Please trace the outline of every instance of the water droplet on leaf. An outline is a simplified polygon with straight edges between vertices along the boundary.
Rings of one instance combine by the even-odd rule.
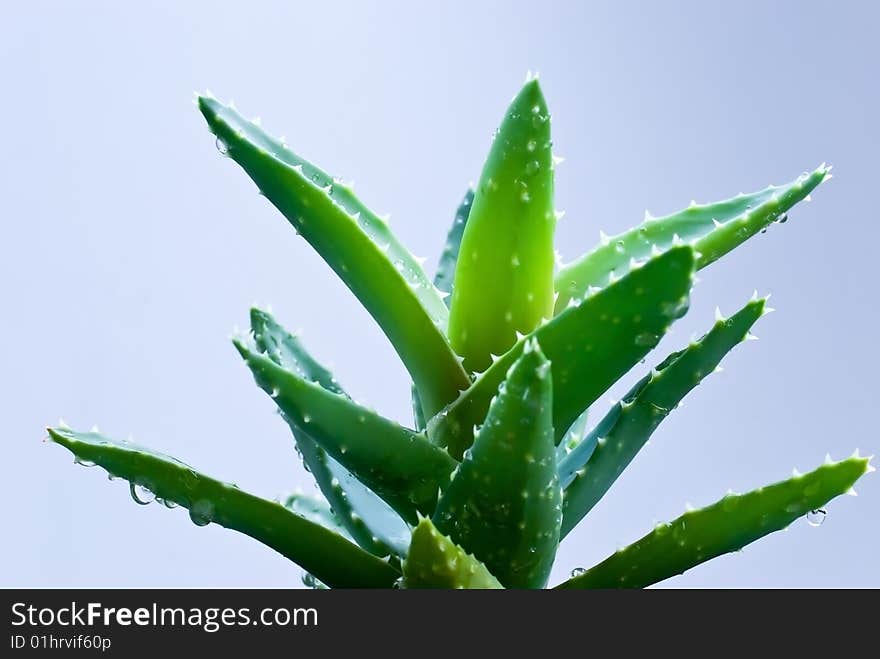
[[[228,156],[228,151],[229,149],[227,144],[222,138],[218,136],[215,141],[215,145],[219,153],[224,156]]]
[[[573,569],[572,569],[570,574],[572,578],[573,578],[577,577],[586,573],[586,569],[582,567],[577,567]]]
[[[827,513],[825,510],[820,508],[821,509],[810,510],[806,515],[806,519],[809,524],[814,527],[821,526],[825,520]]]
[[[197,526],[205,526],[209,524],[213,521],[214,513],[214,506],[209,500],[199,500],[194,503],[190,509],[189,513],[191,521]]]
[[[155,494],[147,487],[138,483],[130,482],[130,493],[133,500],[140,505],[147,505],[155,499]]]

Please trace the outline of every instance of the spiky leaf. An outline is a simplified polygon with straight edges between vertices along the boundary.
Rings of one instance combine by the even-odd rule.
[[[516,342],[516,332],[530,332],[545,318],[552,316],[554,255],[553,242],[555,219],[553,204],[553,179],[549,114],[537,80],[528,81],[513,101],[495,137],[482,173],[461,243],[461,253],[457,261],[450,313],[448,334],[455,351],[464,358],[465,369],[478,372],[489,366],[492,354],[502,354]]]
[[[258,385],[273,398],[281,411],[298,426],[304,428],[319,445],[374,492],[380,496],[405,519],[416,524],[418,511],[428,515],[434,508],[439,487],[446,482],[456,463],[445,451],[430,443],[423,434],[416,433],[357,404],[343,395],[334,393],[283,368],[267,357],[257,353],[239,340],[234,340],[235,345],[251,370]]]
[[[595,249],[560,269],[555,280],[555,288],[559,295],[555,307],[556,314],[562,312],[572,300],[583,296],[591,286],[601,287],[607,284],[611,276],[619,277],[629,271],[632,259],[644,259],[659,250],[663,251],[676,244],[677,238],[694,246],[699,255],[697,267],[703,268],[776,221],[784,221],[786,212],[809,195],[828,175],[829,168],[823,165],[812,173],[803,175],[790,183],[779,186],[770,186],[761,191],[706,205],[693,204],[685,210],[659,218],[647,218],[641,225],[614,237],[603,237]]]
[[[292,152],[235,111],[212,98],[199,97],[199,106],[212,131],[222,143],[227,154],[241,166],[269,199],[335,271],[377,321],[394,346],[418,387],[428,414],[432,414],[454,398],[469,382],[445,336],[448,310],[439,293],[428,279],[419,263],[396,239],[384,221],[370,211],[354,196],[351,189]]]
[[[747,337],[749,330],[764,312],[765,299],[755,299],[730,318],[717,320],[713,328],[699,340],[669,357],[638,383],[611,410],[581,444],[559,464],[560,477],[564,488],[562,536],[566,536],[605,494],[664,419],[705,376],[714,371],[725,354]]]
[[[410,534],[408,526],[385,502],[356,478],[336,460],[327,454],[305,429],[286,416],[304,463],[312,474],[318,486],[348,532],[362,547],[381,557],[393,552],[398,555],[405,554]],[[342,395],[346,394],[329,370],[312,357],[299,340],[284,329],[268,312],[256,308],[251,310],[251,325],[257,349],[282,367],[316,383],[328,391]]]
[[[758,489],[743,495],[730,494],[709,507],[687,512],[672,522],[660,525],[635,543],[617,552],[583,574],[560,584],[559,588],[641,588],[682,573],[701,563],[726,553],[736,551],[770,533],[784,528],[809,512],[821,508],[832,499],[850,490],[860,476],[872,469],[867,458],[853,457],[836,463],[830,462],[809,473]]]
[[[694,254],[690,247],[682,246],[668,251],[629,273],[625,277],[558,315],[533,333],[552,364],[553,384],[553,423],[558,441],[585,409],[653,348],[673,321],[686,310],[694,267]],[[446,447],[454,458],[459,458],[473,440],[473,427],[483,422],[491,400],[511,365],[522,352],[525,338],[501,357],[458,399],[428,422],[428,432],[434,441]]]
[[[539,588],[545,586],[556,552],[561,521],[561,493],[556,468],[552,416],[552,382],[549,363],[535,340],[531,339],[509,372],[474,442],[439,501],[433,520],[440,531],[475,555],[507,588]]]
[[[440,533],[428,518],[423,518],[413,531],[409,553],[402,566],[405,588],[464,589],[497,589],[504,588],[480,561]]]
[[[268,501],[200,473],[178,460],[128,442],[120,442],[95,432],[80,433],[64,428],[50,428],[49,435],[52,440],[70,450],[80,461],[100,465],[112,476],[122,478],[147,489],[168,504],[177,504],[188,509],[195,524],[204,525],[212,522],[248,535],[268,546],[299,565],[327,585],[338,587],[390,587],[400,575],[390,565],[360,548],[343,537],[287,509],[279,503]]]

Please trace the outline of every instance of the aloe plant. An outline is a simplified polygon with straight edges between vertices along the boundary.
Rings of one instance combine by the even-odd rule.
[[[324,497],[293,495],[272,502],[205,475],[175,459],[97,432],[76,432],[63,425],[49,429],[50,439],[73,452],[78,463],[101,465],[112,476],[128,480],[135,501],[186,507],[197,526],[213,523],[248,534],[304,568],[309,586],[439,588],[539,588],[546,587],[559,543],[603,497],[666,416],[738,344],[750,338],[750,329],[769,309],[757,294],[729,319],[719,315],[704,336],[660,361],[590,428],[586,413],[614,383],[641,364],[674,322],[686,312],[695,273],[773,223],[784,222],[790,209],[831,176],[825,165],[786,184],[653,218],[616,237],[604,236],[593,250],[554,273],[554,167],[548,110],[538,81],[530,78],[512,102],[498,130],[476,188],[468,191],[458,210],[433,279],[351,188],[300,156],[209,94],[195,99],[222,153],[239,164],[295,229],[319,253],[378,322],[412,377],[414,418],[411,428],[383,417],[349,397],[333,375],[265,310],[251,309],[251,332],[234,339],[235,349],[291,430],[299,454]],[[560,588],[645,587],[819,512],[873,466],[857,454],[743,495],[729,494],[716,503],[662,525],[590,569],[578,569]]]

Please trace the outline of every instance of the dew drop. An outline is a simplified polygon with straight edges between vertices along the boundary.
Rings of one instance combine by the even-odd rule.
[[[529,192],[525,190],[521,193],[520,197],[521,201],[525,203],[528,203],[531,199]]]
[[[209,524],[213,521],[214,513],[214,506],[209,500],[198,500],[190,507],[189,515],[192,522],[197,526],[205,526]]]
[[[130,482],[130,493],[133,500],[140,505],[147,505],[155,499],[155,494],[147,487],[138,483]]]
[[[534,175],[540,168],[540,162],[534,160],[527,163],[525,170],[527,175]]]
[[[311,573],[307,572],[303,572],[301,578],[302,582],[307,588],[316,589],[318,588],[318,580]]]
[[[826,510],[821,508],[809,511],[805,516],[807,521],[810,526],[817,527],[821,526],[825,520],[827,514]]]
[[[527,151],[532,152],[536,150],[537,144],[535,140],[529,140],[526,145]]]
[[[88,467],[92,467],[97,466],[95,462],[83,459],[78,456],[74,456],[74,463],[81,466]]]
[[[222,138],[218,136],[215,141],[215,145],[219,153],[224,156],[227,156],[229,149],[227,144]]]
[[[392,586],[395,589],[403,589],[404,587],[404,577],[400,577],[396,580],[395,580]]]
[[[573,569],[572,568],[570,575],[573,578],[580,576],[586,573],[586,569],[582,567],[577,567]]]

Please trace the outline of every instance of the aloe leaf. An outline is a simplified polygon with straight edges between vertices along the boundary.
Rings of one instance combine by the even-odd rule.
[[[549,365],[536,340],[531,338],[509,372],[490,408],[487,418],[439,501],[433,520],[438,529],[456,543],[474,554],[507,588],[540,588],[546,585],[558,545],[561,520],[561,491],[556,469],[552,413],[553,384]]]
[[[854,456],[839,462],[828,462],[814,471],[743,494],[730,494],[709,507],[687,512],[672,522],[658,525],[654,530],[633,544],[617,552],[584,573],[561,584],[557,588],[641,588],[682,573],[699,564],[726,553],[736,551],[772,532],[785,528],[798,518],[823,507],[832,499],[851,490],[855,482],[865,473],[874,469],[869,463],[870,459]]]
[[[259,386],[271,396],[287,419],[307,431],[310,437],[365,485],[381,497],[405,519],[413,524],[417,523],[417,511],[427,515],[434,509],[440,485],[447,481],[456,463],[444,450],[430,443],[424,435],[416,433],[357,404],[343,395],[334,393],[283,368],[267,357],[256,352],[237,339],[234,344],[251,370]]]
[[[405,555],[410,537],[409,527],[390,506],[357,479],[348,470],[332,457],[301,427],[290,418],[286,417],[305,465],[312,474],[319,488],[352,538],[368,551],[378,556],[390,554]],[[342,395],[346,395],[329,370],[312,357],[299,340],[284,329],[268,312],[256,308],[251,310],[251,325],[256,347],[278,365],[316,383],[328,391]]]
[[[95,432],[79,433],[66,428],[49,428],[51,440],[69,449],[81,463],[101,465],[111,476],[129,480],[134,493],[136,487],[146,489],[169,506],[176,504],[187,508],[194,523],[201,526],[212,522],[250,536],[268,546],[305,569],[322,582],[333,587],[390,587],[400,575],[393,567],[339,535],[287,509],[279,503],[269,501],[202,474],[178,460],[128,442],[117,441]]]
[[[694,252],[689,246],[682,246],[670,250],[628,273],[620,280],[567,309],[537,329],[531,336],[536,337],[552,365],[553,383],[553,422],[558,442],[575,420],[604,392],[653,348],[674,320],[685,312],[694,271]],[[473,427],[483,422],[491,400],[511,365],[521,353],[526,339],[522,339],[509,351],[494,362],[461,397],[428,422],[429,436],[457,459],[473,443]]]
[[[692,343],[685,349],[670,356],[637,384],[611,410],[581,444],[558,465],[561,482],[564,489],[562,537],[566,536],[606,493],[665,418],[704,377],[715,370],[725,354],[748,337],[749,330],[764,312],[765,299],[754,299],[729,319],[719,318],[711,330],[698,341]]]
[[[281,503],[286,508],[295,514],[351,540],[353,540],[348,530],[333,511],[327,501],[301,493],[292,493],[282,498]]]
[[[692,244],[699,255],[697,263],[698,269],[710,264],[774,222],[784,222],[790,209],[805,198],[828,177],[830,168],[823,165],[810,174],[806,173],[788,184],[768,187],[758,192],[743,194],[731,199],[704,205],[693,203],[689,208],[667,216],[655,218],[646,215],[645,221],[637,227],[613,237],[602,236],[598,246],[572,263],[561,268],[555,279],[555,286],[558,296],[555,307],[556,314],[562,312],[572,299],[583,297],[591,287],[601,287],[607,284],[610,277],[622,277],[631,267],[631,261],[644,259],[659,251],[664,251],[680,241]]]
[[[237,162],[255,182],[262,193],[280,210],[296,229],[317,251],[353,292],[379,324],[394,346],[419,389],[427,413],[432,414],[456,397],[469,381],[445,336],[448,310],[439,293],[427,277],[420,264],[396,239],[384,221],[364,207],[349,188],[298,156],[233,110],[212,98],[199,97],[199,107],[226,154]]]
[[[454,289],[456,267],[461,245],[462,237],[464,233],[472,206],[475,194],[473,188],[469,188],[465,194],[455,214],[453,223],[448,232],[445,245],[439,261],[437,270],[434,279],[434,284],[445,296],[447,307],[451,301],[451,295]]]
[[[492,354],[501,354],[516,343],[516,332],[530,332],[553,313],[553,274],[555,263],[553,240],[556,220],[553,207],[553,177],[549,113],[537,80],[530,80],[513,100],[494,139],[480,179],[461,242],[461,253],[457,261],[450,311],[448,335],[455,351],[463,357],[466,371],[481,371],[490,365]]]
[[[409,553],[402,566],[403,572],[403,587],[413,589],[420,588],[449,589],[497,589],[504,588],[482,563],[448,538],[440,533],[428,518],[423,518],[413,531]]]

